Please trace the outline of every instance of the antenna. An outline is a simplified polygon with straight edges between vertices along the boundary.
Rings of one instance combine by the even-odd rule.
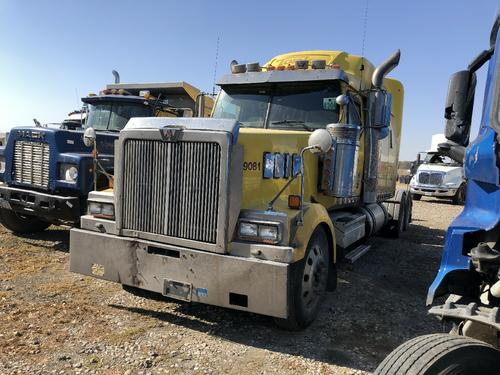
[[[219,36],[217,36],[216,47],[215,60],[214,69],[213,84],[212,91],[212,95],[215,96],[215,86],[217,70],[218,59],[219,49]]]
[[[362,81],[364,78],[364,73],[365,69],[364,64],[364,56],[365,52],[366,36],[367,27],[368,15],[368,10],[369,0],[366,0],[364,12],[363,26],[362,41],[362,47],[361,52],[362,62],[360,68],[361,74],[360,85],[360,90]]]
[[[80,107],[79,106],[80,99],[78,91],[78,88],[75,87],[76,103],[76,108]]]

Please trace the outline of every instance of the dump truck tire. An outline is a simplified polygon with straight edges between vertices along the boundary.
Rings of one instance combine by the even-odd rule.
[[[329,268],[329,255],[330,251],[326,234],[322,228],[318,226],[313,233],[308,244],[305,256],[302,260],[291,265],[288,296],[288,319],[275,319],[276,324],[281,328],[293,331],[298,331],[304,329],[314,321],[318,314],[327,288]]]
[[[417,337],[402,344],[386,357],[375,371],[374,375],[460,375],[498,375],[500,367],[500,352],[491,346],[480,341],[468,337],[446,334],[431,334]]]
[[[32,216],[20,215],[13,211],[7,209],[1,208],[0,211],[0,222],[5,228],[14,233],[20,234],[35,233],[40,232],[48,228],[51,224]]]

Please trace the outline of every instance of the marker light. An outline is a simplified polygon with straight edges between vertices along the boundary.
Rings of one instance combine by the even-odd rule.
[[[270,65],[271,66],[267,66],[265,69],[268,71],[274,71],[275,69],[275,67]]]
[[[119,95],[125,95],[126,93],[124,89],[119,89],[118,92]]]
[[[301,201],[300,196],[298,195],[289,195],[288,198],[288,207],[291,209],[300,209]]]
[[[331,68],[335,69],[339,69],[342,67],[338,64],[333,64],[332,63]]]
[[[277,70],[281,71],[285,70],[285,66],[283,65],[281,65],[277,67]]]
[[[144,97],[146,100],[150,98],[151,95],[149,90],[142,90],[139,92],[139,96]]]

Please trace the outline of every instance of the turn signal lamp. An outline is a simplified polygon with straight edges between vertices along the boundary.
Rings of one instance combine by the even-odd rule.
[[[288,204],[289,208],[294,209],[300,209],[301,204],[301,200],[299,195],[289,195],[288,198]]]
[[[342,67],[338,64],[333,64],[330,66],[334,69],[339,69]]]

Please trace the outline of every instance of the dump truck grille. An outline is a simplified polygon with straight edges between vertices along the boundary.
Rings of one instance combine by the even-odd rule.
[[[123,202],[122,218],[123,228],[138,231],[216,244],[217,234],[219,199],[219,180],[221,157],[221,146],[214,142],[182,142],[172,143],[155,140],[141,140],[131,139],[124,143]]]
[[[418,179],[419,183],[427,185],[435,185],[437,186],[442,184],[443,178],[443,174],[441,173],[429,172],[420,172],[419,175]]]
[[[48,143],[29,141],[16,141],[14,147],[13,176],[14,182],[18,183],[31,185],[36,187],[47,188],[49,183],[49,171],[50,147]]]

